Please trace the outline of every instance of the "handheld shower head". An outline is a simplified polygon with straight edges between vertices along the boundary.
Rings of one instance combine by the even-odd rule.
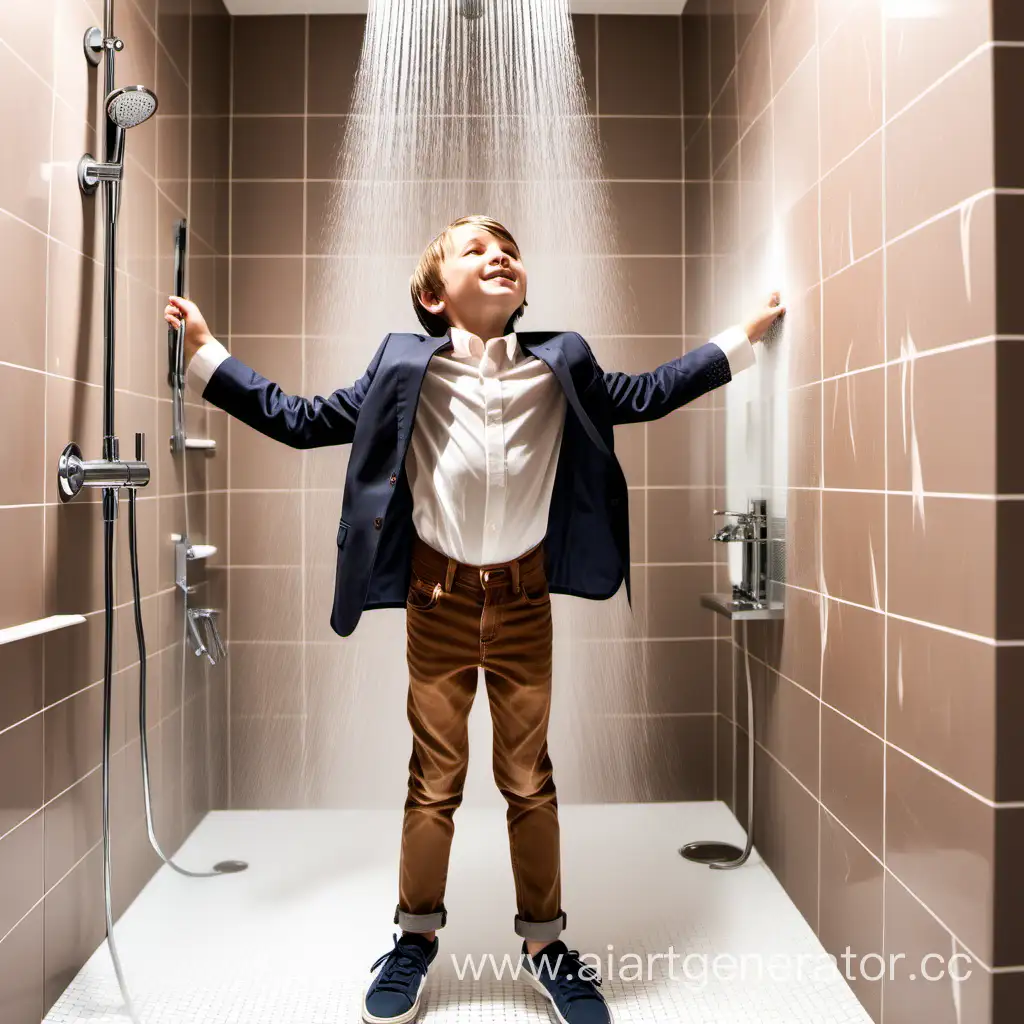
[[[114,90],[106,97],[105,106],[107,116],[116,127],[123,129],[134,127],[146,121],[156,111],[158,103],[157,98],[151,90],[141,85],[129,85]]]
[[[107,160],[114,163],[123,163],[125,130],[141,124],[150,118],[157,109],[157,97],[150,89],[141,85],[129,85],[113,90],[107,95],[104,105],[108,121],[108,137]]]

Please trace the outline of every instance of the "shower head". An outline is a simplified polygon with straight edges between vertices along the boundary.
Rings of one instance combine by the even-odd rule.
[[[484,13],[484,0],[460,0],[459,9],[460,14],[466,19],[475,20],[481,18]]]
[[[129,85],[114,90],[106,97],[105,106],[107,116],[116,127],[123,129],[132,128],[144,122],[157,110],[157,99],[154,93],[143,85]]]
[[[153,115],[157,108],[157,97],[151,90],[141,85],[129,85],[113,90],[106,96],[104,104],[107,117],[107,158],[109,162],[122,164],[124,159],[125,131],[143,123]]]

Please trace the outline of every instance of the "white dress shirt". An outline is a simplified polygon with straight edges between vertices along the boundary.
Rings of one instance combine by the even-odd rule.
[[[462,328],[451,328],[452,346],[433,355],[425,372],[405,463],[413,504],[413,524],[418,535],[432,547],[457,560],[475,565],[511,560],[536,545],[546,534],[549,508],[563,431],[567,399],[559,382],[546,363],[519,347],[515,332],[485,342]],[[229,351],[213,339],[198,349],[186,370],[190,385],[200,393]],[[733,327],[712,339],[727,355],[733,375],[755,362],[751,343],[742,327]]]

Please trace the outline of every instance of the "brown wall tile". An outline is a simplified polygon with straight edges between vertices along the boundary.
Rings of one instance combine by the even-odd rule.
[[[823,356],[823,370],[825,378],[879,364],[884,361],[884,328],[885,316],[883,256],[880,251],[845,269],[824,283]]]
[[[989,40],[991,24],[990,12],[991,0],[961,0],[957,4],[937,10],[937,16],[920,18],[911,10],[886,10],[886,71],[887,105],[890,115],[897,113],[961,61]]]
[[[986,963],[993,963],[992,894],[995,877],[995,810],[890,747],[887,751],[886,866],[970,949]]]
[[[749,35],[738,58],[737,75],[738,103],[741,135],[761,113],[771,98],[770,62],[768,45],[769,33],[767,14],[767,3],[763,5],[763,12],[754,22]],[[737,22],[741,27],[742,19],[738,17]],[[740,36],[744,32],[740,27]]]
[[[595,119],[603,154],[603,171],[609,179],[643,179],[682,180],[682,161],[681,121],[664,118],[607,117]]]
[[[813,794],[818,794],[819,756],[819,702],[815,697],[771,670],[756,673],[760,683],[756,686],[754,698],[755,718],[755,735],[759,743],[803,784]],[[745,686],[736,689],[737,707],[745,710],[738,716],[741,726],[746,729],[746,695]]]
[[[598,112],[603,115],[615,114],[648,115],[653,114],[678,115],[682,113],[680,90],[680,35],[678,18],[653,16],[640,18],[616,15],[601,15],[598,19]],[[644,60],[636,60],[636,54],[644,54]]]
[[[884,879],[885,933],[884,958],[899,957],[899,968],[892,977],[883,978],[885,1019],[890,1024],[912,1024],[921,1020],[986,1022],[1000,1019],[992,1016],[992,975],[978,964],[942,921],[936,920],[927,904],[923,906],[912,890],[908,892],[904,881],[887,872]],[[947,977],[951,969],[962,979],[954,986]],[[923,968],[938,981],[928,981],[923,975]],[[938,975],[939,968],[946,973]]]
[[[881,980],[869,981],[856,967],[865,955],[880,953],[882,949],[883,897],[884,871],[880,862],[867,851],[839,820],[822,807],[820,811],[820,910],[818,937],[829,954],[837,958],[841,970],[846,970],[842,956],[849,950],[853,955],[851,976],[847,979],[857,998],[875,1020],[881,1019]]]
[[[882,242],[882,140],[879,132],[823,177],[821,191],[822,273],[827,278],[878,249]]]
[[[754,833],[758,838],[758,851],[813,929],[817,927],[818,801],[787,772],[759,748],[755,750],[755,812]],[[746,737],[737,733],[737,780],[746,780]],[[739,820],[746,822],[746,788],[745,784],[737,786]]]
[[[888,240],[896,237],[958,203],[991,186],[993,180],[992,77],[991,51],[983,50],[938,85],[918,102],[897,116],[886,131],[886,231]],[[957,147],[948,147],[943,130],[951,121],[963,126]],[[943,174],[931,173],[937,165],[943,168]]]
[[[991,197],[982,197],[966,211],[955,210],[892,244],[887,249],[887,303],[888,359],[898,359],[903,351],[918,351],[987,336],[996,332],[995,304],[996,272],[996,206]],[[936,294],[943,297],[941,313],[935,301]]]
[[[913,496],[890,494],[888,499],[889,555],[889,579],[888,610],[904,616],[951,627],[986,637],[994,636],[996,628],[996,503],[991,501],[929,496],[923,499],[924,521],[920,502],[915,508]]]
[[[709,5],[708,21],[709,61],[710,100],[713,104],[719,97],[735,67],[737,54],[736,47],[736,23],[732,2]],[[690,85],[689,80],[684,77],[684,98]],[[687,55],[684,50],[684,76],[686,75],[685,59]],[[697,23],[691,22],[690,27]],[[701,18],[698,13],[695,18]]]
[[[1024,377],[1024,346],[1019,342],[1008,341],[996,343],[996,429],[997,433],[996,488],[999,493],[1024,494],[1024,461],[1019,444],[1013,442],[1018,433],[1019,422],[1016,412],[1017,400]]]
[[[1021,596],[1019,581],[1024,570],[1024,500],[997,502],[996,509],[997,535],[996,540],[998,554],[996,588],[997,612],[997,638],[1003,640],[1024,640],[1024,600]]]
[[[993,391],[997,386],[996,367],[997,343],[986,343],[908,360],[888,369],[888,418],[889,426],[888,477],[890,489],[992,494],[996,489],[997,419]]]
[[[892,617],[888,625],[888,698],[887,739],[898,747],[970,789],[991,800],[996,798],[996,729],[1001,719],[996,704],[996,648],[976,640]]]
[[[306,19],[303,15],[254,16],[232,19],[233,113],[258,114],[285,113],[302,114],[304,110]],[[323,88],[326,83],[312,73],[314,54],[319,55],[328,35],[336,42],[330,20],[324,19],[310,35],[310,108],[323,112],[346,112],[342,111],[324,111],[315,98],[322,104],[324,96]],[[274,75],[266,74],[269,67],[274,68]],[[322,65],[318,60],[315,65],[319,71]],[[335,54],[335,60],[340,61],[340,55]]]
[[[827,635],[822,666],[822,697],[824,701],[878,735],[885,733],[885,622],[883,614],[827,598]]]
[[[716,71],[727,63],[731,70],[732,60],[723,61],[722,56],[727,46],[728,33],[732,30],[733,18],[714,18],[710,20],[706,13],[685,11],[682,20],[682,66],[683,112],[688,115],[707,117],[710,112],[712,100],[710,63],[712,50],[711,35],[713,21],[715,36],[715,65]]]
[[[823,707],[821,713],[821,801],[877,858],[882,856],[883,800],[883,741],[827,707]]]
[[[231,123],[232,139],[231,175],[235,178],[252,178],[256,179],[303,178],[304,117],[277,116],[273,117],[235,117]],[[327,119],[309,118],[309,124],[323,125]],[[320,177],[311,166],[310,177]],[[336,122],[330,122],[336,131]]]
[[[881,490],[885,484],[885,370],[876,369],[858,373],[849,373],[822,384],[824,413],[823,454],[823,473],[826,487]]]
[[[820,54],[821,102],[823,114],[821,120],[821,168],[823,174],[830,171],[882,126],[882,32],[877,0],[860,11],[844,19],[833,34],[823,41]]]
[[[805,60],[778,92],[774,104],[775,209],[777,213],[788,210],[818,182],[818,98],[817,69],[814,61]]]
[[[772,74],[776,92],[787,81],[804,59],[808,57],[815,43],[815,0],[774,0],[769,6],[770,35],[772,42]]]
[[[37,905],[0,944],[0,1008],[10,1020],[31,1022],[42,1019],[45,1012],[43,997],[43,929],[44,905]]]
[[[881,494],[824,490],[822,494],[822,526],[823,568],[825,583],[831,595],[869,607],[880,608],[885,594],[886,539],[885,522],[885,496]]]
[[[282,256],[269,258],[253,257],[232,257],[232,295],[231,328],[233,333],[274,335],[300,334],[302,330],[302,258]],[[277,298],[275,302],[267,303],[264,298],[271,293]]]
[[[1024,227],[1024,201],[1020,195],[997,195],[994,200],[996,221],[994,254],[996,262],[995,272],[986,274],[991,268],[992,250],[982,249],[980,254],[981,266],[975,273],[986,290],[983,294],[987,299],[993,281],[996,289],[995,318],[995,329],[1002,334],[1024,334],[1024,316],[1018,294],[1021,271],[1021,260],[1018,243],[1020,230]],[[984,237],[984,244],[989,242],[991,235]],[[977,206],[981,207],[985,200],[980,200]],[[991,216],[986,225],[991,225]]]
[[[597,17],[593,15],[574,14],[570,17],[586,95],[587,112],[595,115],[597,111],[596,93],[597,79],[596,67],[597,63]]]

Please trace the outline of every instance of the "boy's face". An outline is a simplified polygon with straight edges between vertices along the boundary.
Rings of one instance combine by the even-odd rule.
[[[499,321],[503,324],[525,301],[527,276],[517,248],[476,225],[466,224],[455,228],[450,234],[442,270],[445,287],[444,296],[438,297],[424,293],[420,296],[424,306],[433,313],[446,313],[449,320],[462,322]]]

